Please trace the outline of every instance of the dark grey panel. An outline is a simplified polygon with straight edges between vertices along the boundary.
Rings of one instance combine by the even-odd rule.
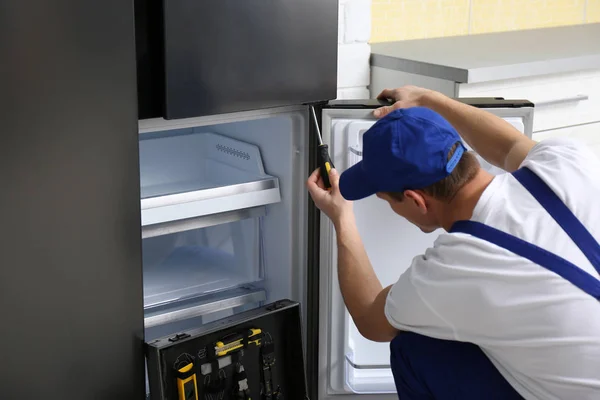
[[[140,399],[144,397],[143,321],[136,89],[133,8],[132,1],[59,0],[32,3],[19,0],[4,0],[0,6],[0,216],[0,303],[2,307],[1,330],[0,399]]]
[[[337,24],[338,8],[336,0],[205,0],[170,0],[164,2],[166,101],[166,118],[178,118],[328,100],[336,97],[337,75]]]

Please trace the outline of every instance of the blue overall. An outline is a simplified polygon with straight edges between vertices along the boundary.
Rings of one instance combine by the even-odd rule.
[[[391,366],[397,390],[400,400],[443,399],[463,399],[509,400],[522,398],[502,376],[477,345],[468,343],[435,339],[410,332],[402,332],[390,343],[391,355]],[[600,281],[588,273],[561,257],[530,243],[481,223],[473,221],[458,221],[452,227],[450,232],[466,233],[497,245],[552,271],[595,298],[600,300]],[[522,168],[512,174],[523,187],[528,190],[569,236],[600,274],[600,245],[583,225],[551,189],[540,178],[527,168]]]

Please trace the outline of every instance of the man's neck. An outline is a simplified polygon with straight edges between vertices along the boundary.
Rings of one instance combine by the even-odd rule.
[[[472,216],[475,208],[481,196],[487,187],[492,181],[494,176],[485,171],[481,168],[476,176],[468,183],[461,188],[450,203],[440,203],[440,218],[441,226],[448,232],[454,223],[461,220],[469,220]]]

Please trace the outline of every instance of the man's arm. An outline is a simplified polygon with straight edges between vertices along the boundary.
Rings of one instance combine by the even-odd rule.
[[[380,118],[395,109],[416,106],[421,106],[429,108],[441,115],[455,128],[466,142],[471,147],[488,162],[509,172],[516,171],[536,142],[527,137],[502,118],[498,117],[487,111],[470,106],[449,98],[438,92],[415,87],[409,86],[398,89],[392,90],[384,90],[378,97],[396,100],[396,104],[376,110],[375,115]]]
[[[366,338],[373,341],[390,341],[394,338],[398,331],[389,324],[384,312],[386,298],[390,288],[383,289],[370,263],[357,229],[351,202],[344,199],[339,190],[339,176],[334,168],[330,173],[331,190],[325,190],[317,168],[307,181],[307,187],[317,207],[327,214],[335,226],[338,249],[338,274],[341,292],[347,308],[360,333]]]
[[[384,312],[386,298],[391,286],[383,288],[371,265],[358,232],[353,215],[349,215],[335,224],[337,236],[338,258],[338,276],[340,287],[344,301],[361,335],[370,340],[380,342],[391,341],[399,332],[389,324]]]

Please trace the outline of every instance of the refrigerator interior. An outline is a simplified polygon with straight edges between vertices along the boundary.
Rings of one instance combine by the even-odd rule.
[[[187,330],[284,298],[304,303],[306,278],[306,197],[304,190],[308,158],[307,151],[307,109],[303,107],[289,107],[261,111],[170,121],[158,119],[140,121],[140,164],[145,334],[146,341]]]
[[[327,371],[320,376],[319,399],[336,393],[355,394],[395,393],[394,381],[389,365],[389,343],[376,343],[363,338],[358,331],[344,305],[339,288],[335,264],[337,257],[334,232],[329,220],[321,219],[320,297],[323,305],[319,321],[320,330],[319,349],[319,371]],[[386,203],[374,196],[354,203],[357,226],[369,257],[377,275],[384,287],[394,283],[410,265],[413,258],[432,246],[441,230],[427,235],[404,219],[397,216]],[[323,134],[325,142],[329,142],[333,162],[341,172],[361,160],[362,136],[375,121],[370,110],[326,109],[323,114]],[[533,108],[526,107],[513,109],[492,109],[488,110],[502,117],[522,132],[531,136]],[[485,169],[495,174],[505,172],[492,166],[477,156]]]

